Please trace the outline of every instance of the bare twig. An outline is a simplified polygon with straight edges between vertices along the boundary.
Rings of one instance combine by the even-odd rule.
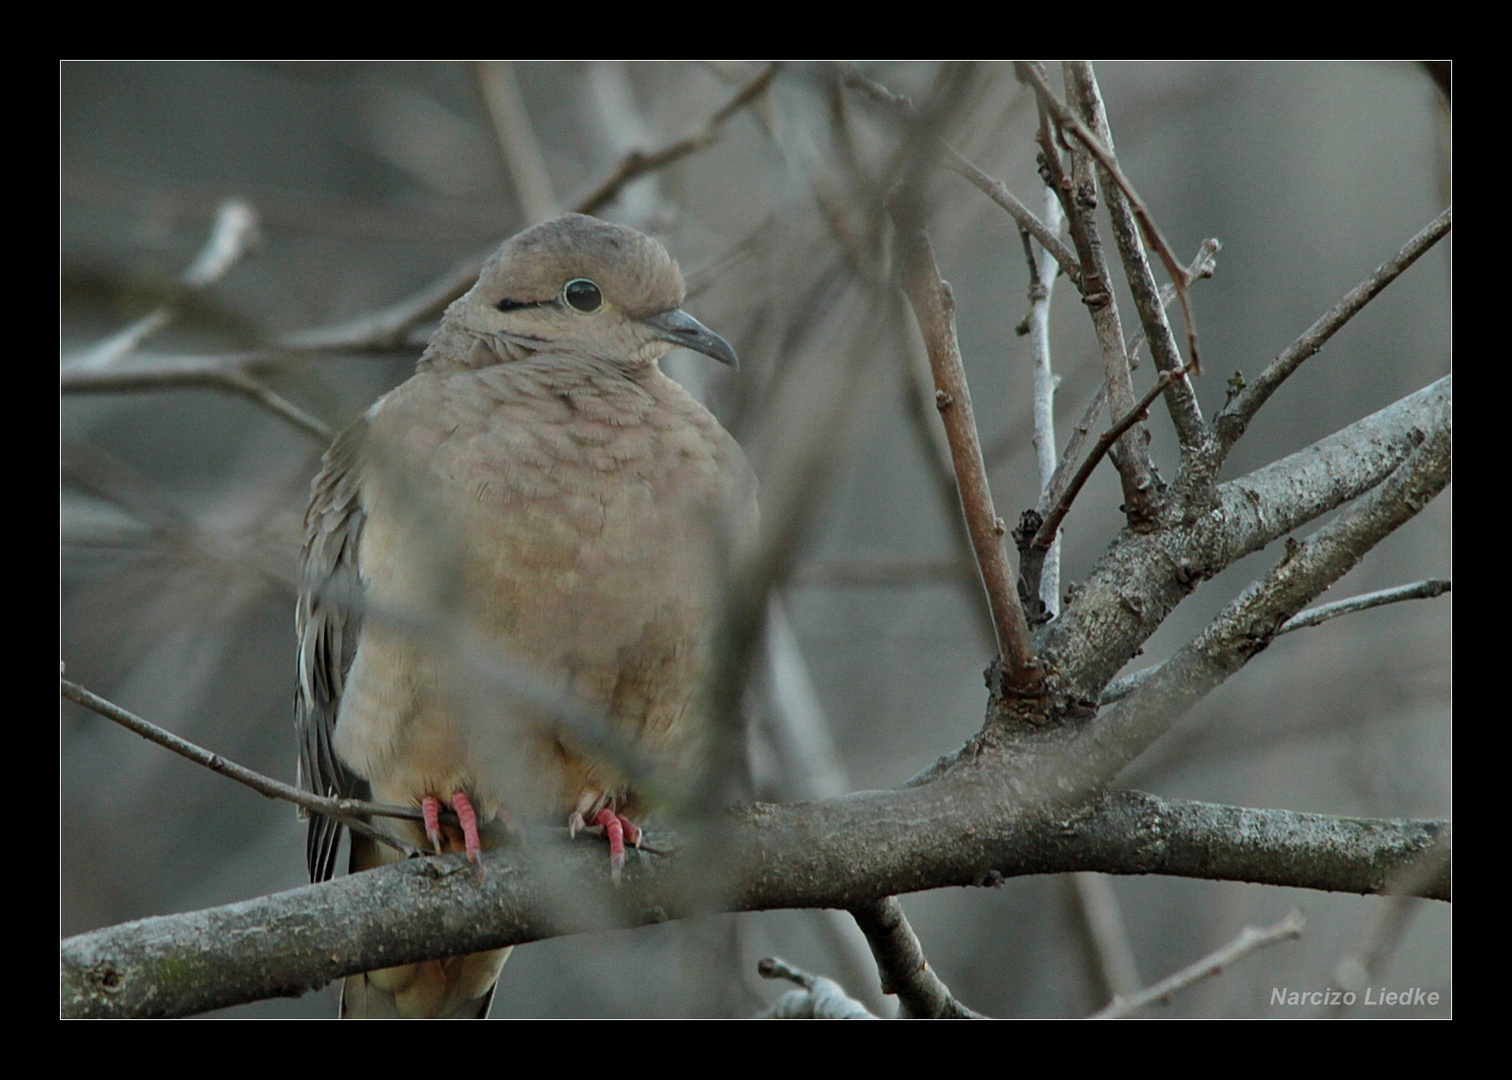
[[[1010,214],[1019,227],[1033,235],[1052,256],[1071,280],[1080,286],[1081,268],[1075,255],[1058,236],[1058,229],[1040,220],[1017,198],[1003,182],[990,176],[943,139],[937,139],[945,154],[940,166],[960,174]],[[844,85],[860,91],[870,100],[911,117],[918,116],[917,107],[909,97],[893,93],[887,87],[847,64],[842,68]]]
[[[902,389],[906,417],[923,454],[932,480],[941,499],[941,505],[949,508],[960,502],[949,437],[936,419],[939,409],[931,363],[927,355],[921,357],[914,349],[907,349],[900,358],[904,376]],[[984,590],[971,588],[975,556],[967,519],[960,514],[948,513],[946,523],[960,558],[966,564],[969,599],[976,620],[986,634],[996,638],[990,601]]]
[[[642,174],[662,167],[711,144],[717,139],[724,124],[736,113],[763,95],[778,71],[778,64],[769,65],[712,115],[701,130],[651,151],[636,151],[626,155],[614,172],[595,190],[576,204],[575,209],[581,213],[592,214],[612,200],[629,181]]]
[[[1278,635],[1314,626],[1333,618],[1383,605],[1407,600],[1434,598],[1451,590],[1451,581],[1447,579],[1427,579],[1411,584],[1374,592],[1308,609],[1288,620],[1277,631]]]
[[[240,260],[255,249],[260,242],[259,220],[255,208],[245,200],[233,198],[222,203],[218,209],[211,237],[194,262],[182,275],[181,280],[185,287],[194,290],[202,289],[220,280]]]
[[[1105,170],[1103,180],[1114,236],[1134,302],[1157,369],[1171,372],[1183,366],[1180,354],[1168,323],[1158,287],[1148,261],[1126,194],[1118,185],[1109,183],[1112,178]],[[1211,439],[1189,380],[1173,382],[1165,397],[1184,457],[1188,460]],[[1094,130],[1112,152],[1113,141],[1101,93],[1090,64],[1076,61],[1067,65],[1071,76],[1079,86],[1081,99],[1087,103]],[[1189,305],[1185,290],[1192,273],[1183,267],[1173,287],[1185,306]],[[1188,319],[1193,371],[1200,374],[1195,342],[1195,327]],[[1205,263],[1201,252],[1194,265]]]
[[[414,293],[385,308],[349,321],[286,334],[279,343],[289,349],[358,350],[394,350],[422,343],[424,339],[412,340],[411,333],[420,325],[438,317],[446,306],[466,292],[477,279],[485,258],[485,253],[460,262]]]
[[[244,199],[225,200],[218,208],[210,237],[194,261],[179,278],[179,284],[187,293],[201,292],[220,279],[239,261],[256,247],[260,237],[257,213]],[[171,302],[161,306],[129,327],[105,340],[86,352],[64,359],[63,368],[78,371],[100,371],[108,369],[152,334],[170,323],[178,314],[178,302]]]
[[[1031,85],[1040,99],[1062,127],[1071,131],[1125,194],[1150,246],[1155,249],[1177,289],[1188,328],[1188,344],[1193,370],[1200,374],[1200,361],[1197,349],[1195,323],[1187,290],[1189,282],[1185,272],[1171,247],[1159,230],[1147,206],[1119,165],[1111,149],[1066,105],[1057,100],[1049,88],[1042,70],[1036,64],[1018,63],[1014,65],[1021,77]]]
[[[1271,362],[1251,384],[1244,388],[1214,420],[1222,451],[1227,452],[1242,435],[1258,410],[1292,372],[1315,353],[1344,325],[1397,277],[1450,231],[1452,224],[1452,207],[1442,212],[1403,246],[1395,256],[1379,266],[1373,274],[1355,287]]]
[[[964,177],[1009,213],[1020,228],[1030,233],[1054,259],[1070,280],[1079,286],[1081,282],[1081,266],[1075,255],[1059,236],[1057,224],[1040,220],[1016,198],[1003,182],[990,176],[952,147],[945,143],[946,157],[941,165]]]
[[[1129,354],[1103,245],[1099,237],[1094,212],[1098,195],[1092,159],[1086,152],[1070,146],[1071,169],[1068,173],[1060,159],[1060,129],[1047,102],[1040,98],[1040,122],[1035,137],[1040,146],[1041,175],[1059,199],[1066,214],[1067,226],[1083,268],[1081,295],[1093,324],[1103,365],[1111,420],[1128,414],[1134,404]],[[1127,519],[1136,532],[1153,526],[1157,516],[1155,475],[1147,450],[1148,441],[1142,430],[1126,432],[1112,451],[1113,462],[1119,474]]]
[[[252,789],[269,798],[283,799],[305,809],[335,817],[344,825],[410,856],[418,854],[415,849],[370,826],[355,815],[385,816],[420,821],[422,817],[419,809],[371,803],[362,800],[329,798],[315,795],[266,776],[205,749],[143,719],[60,675],[60,691],[62,696],[168,750]]]
[[[884,993],[898,995],[902,1017],[922,1019],[980,1019],[983,1015],[960,1003],[929,966],[896,896],[879,900],[851,906],[850,911],[866,937],[878,966]]]
[[[1069,876],[1069,881],[1091,948],[1097,975],[1110,998],[1137,993],[1142,984],[1121,908],[1106,875],[1081,872]]]
[[[1150,404],[1171,384],[1185,375],[1185,369],[1172,372],[1162,372],[1150,389],[1133,407],[1102,435],[1069,483],[1063,496],[1045,517],[1029,546],[1033,550],[1043,551],[1048,549],[1073,501],[1099,462],[1121,435],[1146,415]]]
[[[134,355],[120,358],[106,367],[65,364],[60,371],[60,390],[64,393],[105,393],[151,391],[181,388],[199,388],[225,391],[247,397],[318,441],[327,442],[335,435],[328,425],[274,391],[252,373],[257,368],[274,362],[277,354],[254,352],[205,357],[185,356]]]
[[[1105,379],[1100,382],[1085,408],[1081,417],[1073,427],[1071,435],[1048,485],[1041,492],[1036,509],[1043,516],[1063,495],[1072,475],[1086,438],[1106,404],[1107,384]]]
[[[955,332],[953,296],[947,283],[942,280],[917,207],[909,206],[906,192],[890,200],[889,207],[898,226],[899,259],[904,286],[926,344],[936,384],[936,400],[949,439],[960,499],[992,614],[997,643],[1005,666],[1006,686],[1021,694],[1036,692],[1041,675],[1017,597],[1003,539],[1006,528],[994,511]]]
[[[512,182],[525,223],[529,225],[548,220],[558,214],[558,204],[544,156],[532,125],[511,62],[496,61],[476,61],[474,69],[504,166]]]
[[[1042,248],[1040,257],[1036,258],[1026,236],[1025,244],[1030,273],[1030,313],[1027,319],[1034,367],[1034,437],[1040,492],[1047,492],[1055,476],[1057,439],[1054,418],[1055,394],[1058,382],[1053,372],[1050,339],[1050,314],[1054,283],[1049,252]],[[1022,597],[1028,603],[1040,602],[1035,612],[1052,619],[1060,607],[1060,552],[1057,538],[1051,541],[1039,564],[1038,580],[1028,584],[1032,594]],[[1045,191],[1046,220],[1058,230],[1063,220],[1061,204],[1053,192]]]
[[[1116,994],[1109,1005],[1093,1015],[1091,1019],[1115,1019],[1128,1017],[1141,1008],[1157,1001],[1166,1001],[1177,993],[1218,974],[1247,955],[1279,942],[1300,937],[1305,925],[1301,912],[1294,908],[1286,917],[1266,928],[1245,927],[1235,939],[1196,962],[1138,993],[1125,998]]]
[[[878,1019],[864,1005],[847,995],[839,985],[831,980],[799,969],[776,957],[768,957],[758,963],[758,973],[765,979],[785,979],[803,988],[785,994],[777,1003],[758,1017],[769,1019]]]
[[[1191,281],[1211,278],[1217,269],[1216,256],[1224,247],[1218,238],[1206,238],[1201,243],[1193,260],[1186,268],[1186,274]],[[1130,336],[1128,348],[1131,368],[1138,369],[1138,352],[1146,340],[1145,328],[1141,326]],[[1159,304],[1163,311],[1176,299],[1177,293],[1174,285],[1168,282],[1159,288]],[[1142,260],[1143,254],[1141,245],[1140,254]]]

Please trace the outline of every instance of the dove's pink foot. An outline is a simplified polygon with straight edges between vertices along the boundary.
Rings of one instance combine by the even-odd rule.
[[[422,801],[421,807],[425,831],[433,850],[439,853],[444,850],[439,818],[442,807],[440,800],[433,796],[426,796]]]
[[[638,848],[643,836],[642,830],[634,822],[606,807],[594,817],[594,826],[601,828],[609,843],[610,851],[611,876],[615,884],[619,885],[626,860],[625,841]],[[570,837],[575,837],[577,832],[588,827],[581,814],[575,811],[569,817],[568,825]]]
[[[481,842],[476,811],[466,793],[459,790],[452,794],[452,806],[457,815],[464,834],[464,844],[469,860],[480,866],[481,850]]]
[[[451,807],[457,816],[463,832],[464,847],[468,857],[475,865],[480,865],[481,843],[476,812],[466,792],[458,790],[451,795]],[[426,834],[437,853],[445,850],[439,817],[444,805],[435,796],[426,796],[422,801],[422,812]]]

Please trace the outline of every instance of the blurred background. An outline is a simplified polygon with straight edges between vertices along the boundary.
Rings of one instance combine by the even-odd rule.
[[[155,722],[259,771],[293,782],[293,588],[302,513],[325,440],[408,374],[434,319],[385,342],[351,325],[458,277],[508,234],[582,202],[626,160],[701,135],[697,148],[627,184],[594,212],[656,234],[680,261],[690,286],[686,308],[737,347],[738,375],[682,353],[666,362],[739,436],[794,537],[770,649],[778,676],[757,675],[748,693],[754,794],[784,800],[900,784],[981,727],[991,646],[938,468],[938,420],[919,406],[920,341],[901,297],[888,290],[880,199],[909,158],[896,114],[839,85],[834,67],[785,65],[733,109],[720,111],[768,71],[759,64],[69,63],[61,64],[61,349],[67,363],[92,363],[133,327],[138,355],[207,358],[256,353],[256,387],[236,393],[198,384],[62,397],[61,654],[69,677]],[[1197,390],[1211,416],[1235,370],[1250,376],[1450,202],[1450,106],[1423,64],[1109,64],[1097,68],[1122,164],[1183,259],[1207,236],[1223,241],[1216,276],[1193,289],[1206,373]],[[1177,879],[1032,877],[903,898],[931,963],[964,1003],[995,1016],[1077,1016],[1103,1005],[1108,989],[1089,942],[1085,904],[1117,912],[1131,965],[1148,984],[1258,924],[1302,908],[1308,930],[1152,1011],[1173,1016],[1296,1015],[1269,1002],[1272,987],[1337,988],[1339,963],[1364,951],[1381,955],[1372,985],[1439,991],[1439,1007],[1389,1015],[1450,1014],[1449,906]],[[1342,815],[1447,818],[1450,814],[1450,598],[1371,610],[1279,639],[1129,770],[1120,783],[1174,797]],[[220,904],[304,884],[303,827],[293,812],[174,757],[65,701],[60,730],[60,929],[64,936],[126,920]],[[777,953],[886,1009],[844,919],[777,911],[554,940],[519,948],[504,970],[493,1016],[660,1016],[755,1013],[782,991],[754,974],[759,957]],[[955,288],[961,342],[1000,514],[1011,522],[1035,500],[1026,315],[1028,275],[1017,230],[1005,213],[959,176],[940,170],[922,175],[940,270]],[[1230,477],[1303,447],[1449,372],[1449,242],[1432,250],[1283,387],[1230,459]],[[933,129],[1038,211],[1033,102],[1005,63],[956,70],[902,63],[864,67],[866,74],[923,104],[946,84],[951,101]],[[1448,494],[1374,551],[1325,600],[1451,573]],[[1062,441],[1101,379],[1092,333],[1072,286],[1060,283],[1053,321]],[[1115,474],[1102,467],[1066,523],[1063,583],[1081,578],[1121,527]],[[1161,661],[1279,556],[1273,548],[1201,586],[1129,667]],[[210,285],[183,284],[231,198],[256,213],[257,246]],[[231,1010],[242,1016],[333,1016],[330,990]],[[1177,459],[1168,421],[1157,407],[1152,452],[1169,479]],[[795,754],[776,719],[803,718],[812,741]]]

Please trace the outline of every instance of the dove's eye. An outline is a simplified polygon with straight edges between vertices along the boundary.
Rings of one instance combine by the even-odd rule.
[[[569,281],[563,286],[562,297],[569,306],[581,313],[591,313],[597,311],[603,304],[602,292],[594,282],[585,278],[577,278]]]

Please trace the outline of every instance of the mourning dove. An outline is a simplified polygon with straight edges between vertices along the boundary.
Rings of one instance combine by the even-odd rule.
[[[296,703],[301,782],[309,791],[422,808],[426,824],[389,819],[384,826],[415,845],[477,857],[493,822],[546,814],[574,827],[599,825],[608,837],[616,880],[643,806],[633,785],[497,688],[469,691],[455,652],[425,628],[457,631],[559,690],[602,709],[645,757],[664,766],[687,765],[697,743],[690,713],[717,612],[720,565],[730,544],[754,529],[754,485],[739,446],[713,417],[657,366],[660,356],[680,345],[735,367],[731,345],[680,309],[686,289],[676,263],[658,242],[629,228],[570,214],[517,234],[492,255],[472,289],[449,307],[410,379],[378,401],[334,442],[314,483],[305,522]],[[351,976],[343,991],[343,1016],[485,1016],[508,949]],[[331,876],[342,826],[326,816],[310,821],[307,854],[312,881]],[[354,835],[349,870],[366,870],[400,856]],[[438,821],[446,806],[457,812],[461,829]]]

